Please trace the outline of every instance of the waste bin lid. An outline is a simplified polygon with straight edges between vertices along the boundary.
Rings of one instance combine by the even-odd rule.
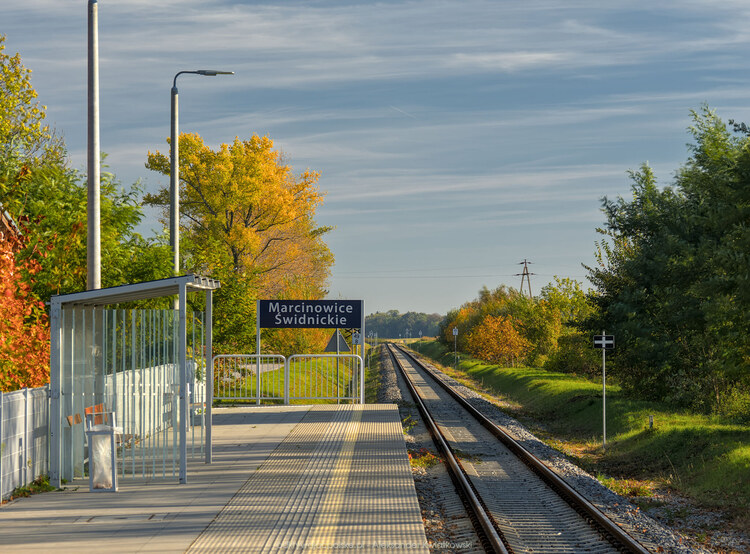
[[[122,427],[115,427],[108,425],[100,424],[96,424],[85,431],[88,433],[107,433],[122,434]]]

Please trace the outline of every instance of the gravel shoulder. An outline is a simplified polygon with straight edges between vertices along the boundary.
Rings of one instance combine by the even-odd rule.
[[[453,386],[507,432],[522,443],[524,447],[564,478],[585,497],[653,552],[680,553],[721,553],[750,552],[750,537],[739,532],[721,530],[721,514],[695,509],[687,501],[665,491],[660,491],[648,502],[654,506],[647,510],[632,501],[613,492],[604,486],[594,477],[571,462],[564,454],[541,441],[522,424],[502,411],[500,399],[486,398],[439,371],[426,360],[421,358],[449,384]],[[474,548],[466,548],[463,524],[469,522],[464,513],[465,523],[456,514],[455,499],[446,498],[445,487],[452,486],[449,477],[447,483],[439,477],[440,470],[445,473],[442,464],[436,464],[430,468],[414,468],[415,481],[429,542],[436,545],[443,544],[449,547],[461,546],[465,548],[434,549],[445,552],[469,552]],[[405,436],[408,449],[417,451],[421,448],[432,448],[430,438],[420,421],[418,412],[408,399],[408,394],[402,387],[388,356],[381,356],[381,386],[378,396],[378,402],[398,403],[402,419],[407,421]],[[703,537],[704,544],[699,544],[693,537]]]

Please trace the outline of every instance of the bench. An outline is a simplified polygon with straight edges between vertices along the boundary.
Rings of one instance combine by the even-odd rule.
[[[101,403],[84,408],[84,415],[93,415],[93,425],[106,424],[111,424],[108,420],[108,413],[105,409],[105,405]],[[134,435],[118,433],[116,436],[117,445],[124,447],[129,446],[134,440]],[[80,413],[74,413],[76,414],[66,416],[66,420],[71,428],[82,423],[82,419]]]

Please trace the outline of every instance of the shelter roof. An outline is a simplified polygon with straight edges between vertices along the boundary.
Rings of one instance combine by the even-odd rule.
[[[133,284],[129,284],[62,295],[55,295],[51,297],[51,303],[68,306],[104,306],[140,300],[173,296],[179,294],[180,286],[184,283],[187,292],[194,292],[219,289],[221,285],[219,281],[213,279],[192,274],[163,279]]]

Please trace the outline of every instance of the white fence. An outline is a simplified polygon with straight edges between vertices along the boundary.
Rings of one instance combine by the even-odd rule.
[[[38,388],[21,390],[8,393],[0,393],[0,498],[5,499],[18,487],[28,485],[37,477],[47,473],[49,469],[48,441],[49,417],[49,403],[48,396],[49,386]]]
[[[115,412],[118,426],[122,429],[117,450],[118,470],[121,477],[176,477],[179,463],[178,417],[179,381],[174,364],[164,364],[156,366],[135,368],[108,375],[104,377],[102,410]],[[71,403],[63,402],[63,412],[67,422],[63,426],[63,433],[65,450],[62,454],[62,476],[68,480],[85,477],[89,451],[83,423],[86,404],[80,396],[76,402],[68,394]],[[194,458],[204,454],[205,427],[204,423],[205,393],[205,383],[195,380],[195,361],[188,360],[188,371],[190,378],[188,391],[190,411],[188,443],[188,455]],[[77,389],[82,389],[82,384],[76,384]]]

